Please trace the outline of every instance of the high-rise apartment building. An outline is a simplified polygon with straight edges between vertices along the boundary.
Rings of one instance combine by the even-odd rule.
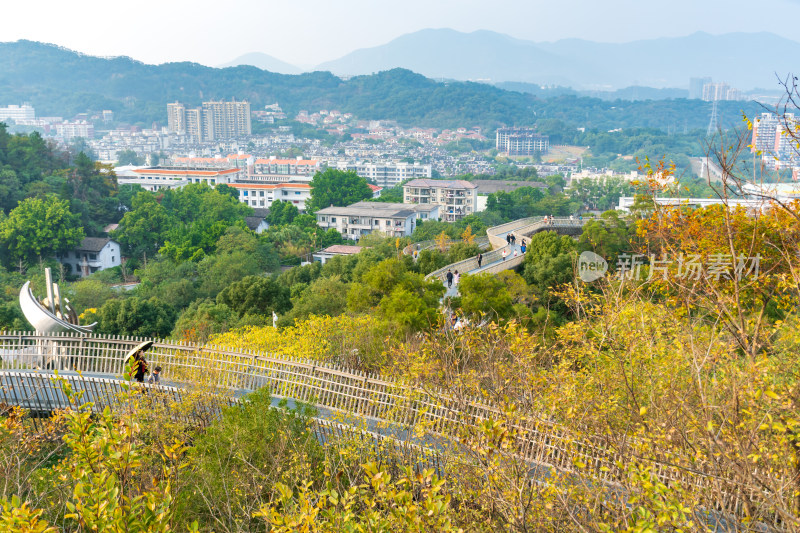
[[[177,102],[167,104],[168,124],[168,131],[182,134],[186,134],[186,110],[183,104]]]
[[[199,141],[203,141],[235,138],[251,134],[250,104],[246,101],[238,102],[234,100],[229,102],[225,101],[214,101],[204,102],[201,108],[188,109],[182,104],[178,102],[167,105],[169,131],[192,136]]]
[[[726,83],[710,83],[710,82],[703,85],[702,99],[709,102],[718,101],[724,101],[741,100],[743,97],[741,91],[735,88],[731,87]]]
[[[762,113],[757,119],[753,121],[751,150],[761,152],[763,162],[770,168],[780,168],[800,165],[800,154],[796,147],[796,142],[788,132],[797,130],[799,119],[792,114],[780,116],[773,113]]]
[[[703,99],[703,89],[705,85],[712,83],[712,77],[694,77],[690,78],[689,87],[689,99]]]
[[[538,134],[535,130],[528,128],[499,128],[496,133],[496,147],[498,151],[504,152],[508,155],[532,155],[535,153],[546,153],[549,149],[549,136]]]

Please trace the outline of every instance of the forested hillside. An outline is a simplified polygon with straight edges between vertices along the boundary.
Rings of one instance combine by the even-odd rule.
[[[710,111],[710,103],[683,99],[639,102],[605,101],[568,95],[543,100],[530,94],[503,90],[487,84],[464,82],[438,82],[403,69],[399,69],[343,80],[327,72],[281,75],[246,66],[217,69],[191,63],[173,63],[149,65],[124,57],[107,59],[82,55],[56,46],[26,41],[0,44],[0,104],[30,102],[41,116],[71,116],[78,113],[113,110],[118,120],[150,126],[154,122],[166,124],[166,104],[177,100],[195,106],[208,99],[248,99],[256,109],[278,101],[291,115],[299,110],[338,109],[364,119],[394,119],[405,125],[449,127],[478,125],[489,129],[502,125],[531,125],[542,118],[557,118],[579,127],[605,129],[647,127],[664,129],[706,128]],[[743,110],[750,116],[760,110],[756,104],[743,102],[720,102],[721,124],[736,124]]]

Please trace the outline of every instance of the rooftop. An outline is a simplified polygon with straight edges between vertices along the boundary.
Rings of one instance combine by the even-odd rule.
[[[152,167],[148,168],[133,169],[133,172],[139,174],[158,174],[165,175],[188,176],[213,176],[230,174],[240,172],[240,169],[235,168],[214,170],[205,169],[201,170],[195,169],[179,169],[167,168]]]
[[[361,246],[347,245],[333,245],[321,251],[321,253],[327,253],[341,255],[349,255],[356,254],[360,252],[362,248]]]
[[[429,187],[440,188],[463,189],[475,189],[478,187],[470,182],[463,180],[445,180],[423,179],[415,179],[403,185],[405,187]]]
[[[87,237],[75,248],[79,251],[97,252],[101,251],[111,240],[110,238]]]
[[[384,203],[376,202],[361,202],[345,207],[337,207],[333,206],[316,211],[316,215],[353,216],[362,216],[384,218],[408,218],[416,213],[411,206],[404,204],[390,204],[387,208]],[[404,207],[399,209],[391,205],[399,205]]]

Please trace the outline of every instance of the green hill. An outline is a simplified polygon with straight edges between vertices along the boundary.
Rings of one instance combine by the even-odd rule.
[[[604,129],[645,127],[665,129],[706,127],[711,105],[700,101],[672,100],[618,103],[568,95],[547,99],[520,92],[504,90],[487,84],[467,82],[438,82],[404,69],[396,69],[343,80],[327,72],[316,72],[293,75],[276,74],[247,65],[218,69],[187,62],[148,65],[126,57],[102,58],[83,55],[57,46],[28,41],[0,43],[0,105],[30,101],[40,116],[65,116],[111,109],[121,121],[146,125],[166,122],[166,104],[177,100],[195,106],[208,99],[248,99],[255,110],[277,101],[290,115],[300,110],[338,109],[364,119],[394,119],[402,124],[445,128],[478,125],[488,129],[503,125],[529,126],[543,118],[557,118],[577,127]],[[721,122],[737,122],[742,110],[752,114],[757,110],[754,103],[722,102],[720,108]]]

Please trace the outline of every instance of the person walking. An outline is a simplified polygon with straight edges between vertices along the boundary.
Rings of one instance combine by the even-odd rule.
[[[148,373],[148,366],[146,360],[141,352],[137,352],[137,353],[134,357],[134,367],[135,373],[134,378],[138,383],[143,383],[145,374]]]
[[[159,384],[160,382],[160,374],[162,369],[161,366],[156,366],[153,372],[148,379],[148,383],[151,384]]]
[[[477,262],[478,268],[481,268],[482,260],[483,258],[482,253],[479,253],[477,257]]]
[[[453,279],[454,275],[453,274],[450,270],[448,270],[446,276],[447,284],[448,288],[451,288],[452,287]]]
[[[507,245],[511,243],[511,235],[509,232],[506,236]]]
[[[527,248],[525,240],[523,238],[520,248],[522,254],[525,254]]]
[[[507,249],[503,249],[502,254],[502,261],[505,261],[507,254],[508,256],[508,251]]]
[[[454,284],[457,285],[458,285],[460,277],[458,270],[455,270],[454,275]]]

